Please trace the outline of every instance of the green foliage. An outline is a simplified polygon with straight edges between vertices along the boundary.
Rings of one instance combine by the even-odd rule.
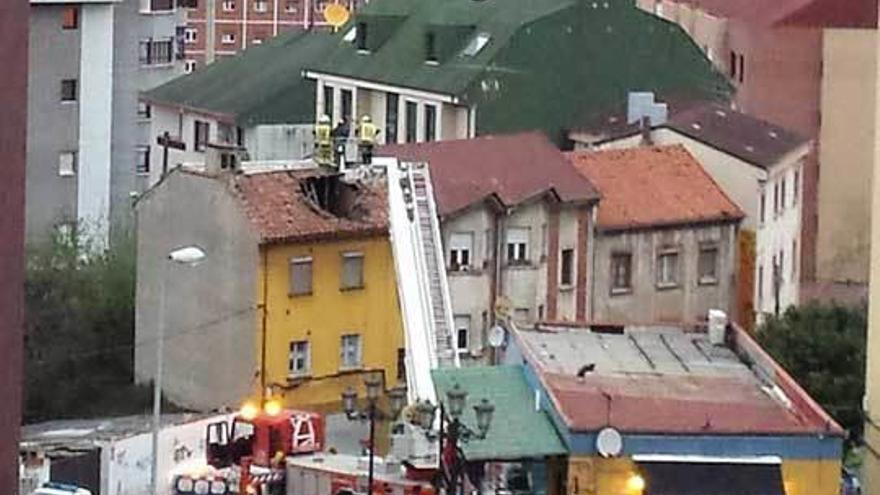
[[[118,240],[110,250],[98,249],[86,240],[90,236],[58,233],[45,243],[28,248],[26,294],[26,388],[25,421],[32,422],[64,417],[81,417],[142,412],[149,409],[149,391],[132,385],[132,370],[134,319],[135,263],[133,244],[129,239]]]
[[[798,308],[791,307],[779,317],[771,317],[759,329],[757,336],[760,343],[842,426],[850,431],[852,440],[861,437],[863,419],[862,402],[865,384],[865,359],[867,320],[867,307],[853,308],[811,304]]]

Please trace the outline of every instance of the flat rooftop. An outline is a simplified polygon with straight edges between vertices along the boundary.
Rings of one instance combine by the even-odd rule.
[[[736,434],[810,434],[827,433],[834,425],[818,420],[814,411],[802,405],[802,390],[782,389],[764,368],[751,365],[730,347],[711,345],[707,333],[668,326],[628,326],[615,333],[596,332],[586,328],[541,326],[534,330],[516,332],[524,355],[541,377],[557,409],[570,429],[577,431],[595,431],[609,425],[629,433]]]

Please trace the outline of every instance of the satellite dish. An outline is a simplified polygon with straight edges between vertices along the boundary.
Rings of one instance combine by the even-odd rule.
[[[500,326],[495,326],[490,329],[488,336],[488,342],[492,348],[496,348],[501,347],[504,342],[506,334],[505,330]]]
[[[323,13],[324,18],[327,23],[335,28],[338,28],[347,23],[350,17],[350,13],[346,7],[337,3],[330,3],[324,8]]]
[[[622,451],[622,438],[619,432],[615,429],[610,427],[606,427],[599,432],[596,441],[596,446],[597,450],[602,456],[606,458],[618,456]]]

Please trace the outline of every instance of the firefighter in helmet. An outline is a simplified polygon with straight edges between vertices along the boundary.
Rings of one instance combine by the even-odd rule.
[[[363,164],[370,164],[372,159],[373,149],[375,145],[376,137],[380,131],[376,127],[372,122],[369,115],[364,115],[361,120],[357,130],[358,144],[361,160]]]
[[[315,158],[318,163],[324,165],[331,165],[332,159],[331,122],[329,116],[321,114],[315,127]]]

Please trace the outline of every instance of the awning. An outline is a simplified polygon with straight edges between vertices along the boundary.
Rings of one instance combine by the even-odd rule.
[[[644,495],[704,495],[708,493],[715,495],[785,495],[779,462],[727,462],[720,460],[701,462],[641,461],[635,459],[645,483]]]
[[[520,366],[488,366],[464,368],[445,368],[433,370],[432,375],[438,397],[444,398],[447,391],[457,382],[468,394],[466,407],[462,417],[464,423],[472,427],[476,426],[473,406],[484,397],[495,405],[494,417],[486,438],[482,440],[475,439],[461,445],[467,459],[473,461],[510,461],[541,458],[566,454],[567,452],[550,420],[542,410],[536,410],[534,392],[529,388]]]

